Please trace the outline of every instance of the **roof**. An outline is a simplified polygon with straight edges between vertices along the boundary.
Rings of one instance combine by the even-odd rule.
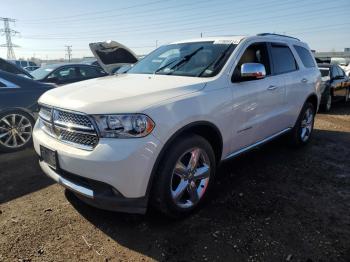
[[[219,36],[205,37],[201,38],[191,39],[173,42],[172,44],[186,43],[197,42],[204,42],[215,41],[224,43],[226,43],[224,42],[237,44],[244,39],[251,38],[261,38],[278,39],[282,39],[285,41],[291,41],[300,43],[304,44],[306,44],[302,42],[297,38],[285,35],[282,35],[270,33],[261,33],[263,34],[251,35],[253,36],[243,35],[237,35]]]
[[[206,37],[200,38],[190,39],[179,41],[173,42],[172,44],[186,43],[197,42],[206,42],[217,41],[228,42],[237,43],[237,44],[242,40],[248,36],[214,36],[212,37]]]

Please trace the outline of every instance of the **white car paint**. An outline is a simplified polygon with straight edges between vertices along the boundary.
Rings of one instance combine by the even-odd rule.
[[[144,138],[122,139],[103,138],[93,151],[85,151],[59,142],[42,131],[42,123],[38,121],[34,129],[33,138],[36,152],[40,155],[40,145],[56,150],[58,154],[58,159],[63,169],[74,174],[108,183],[128,198],[146,197],[153,167],[159,154],[166,143],[177,131],[189,124],[201,121],[209,122],[218,128],[222,136],[223,144],[221,161],[255,144],[275,136],[293,127],[307,98],[315,94],[320,98],[319,88],[320,74],[316,67],[312,69],[305,69],[292,45],[300,45],[309,49],[306,44],[291,38],[274,36],[264,36],[236,37],[202,38],[186,42],[211,41],[226,41],[238,44],[223,68],[216,76],[207,78],[158,75],[146,75],[130,74],[94,79],[69,85],[51,90],[40,98],[39,103],[50,106],[89,114],[142,113],[147,115],[155,122],[155,127],[151,134]],[[299,70],[279,75],[273,75],[260,80],[232,83],[231,76],[236,65],[247,46],[256,42],[281,42],[288,45],[296,58]],[[52,172],[45,172],[57,181]]]

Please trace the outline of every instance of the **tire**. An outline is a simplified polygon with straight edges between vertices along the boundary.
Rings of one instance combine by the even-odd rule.
[[[209,142],[202,137],[197,135],[190,135],[188,136],[180,137],[173,142],[167,149],[161,161],[154,179],[154,185],[151,192],[151,205],[163,214],[172,218],[179,218],[187,216],[203,204],[206,200],[215,176],[216,162],[214,152]],[[191,159],[196,159],[199,155],[196,168],[191,171],[189,167]],[[198,177],[202,173],[202,180]],[[177,171],[175,171],[175,166],[178,166]]]
[[[34,125],[34,121],[33,117],[29,114],[23,111],[19,110],[11,110],[0,113],[0,152],[15,152],[23,149],[28,146],[32,144],[32,132]]]
[[[314,126],[315,113],[315,109],[312,103],[308,102],[306,102],[303,107],[296,123],[290,134],[290,144],[295,147],[300,147],[305,145],[308,144],[312,137],[313,130]]]
[[[322,105],[322,111],[327,112],[329,112],[331,110],[332,106],[332,97],[329,87],[325,92],[324,99],[324,103]]]
[[[346,91],[345,100],[345,102],[349,102],[350,100],[350,87],[348,87]]]

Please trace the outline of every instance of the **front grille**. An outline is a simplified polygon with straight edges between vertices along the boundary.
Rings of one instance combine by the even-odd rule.
[[[99,140],[97,133],[92,122],[89,116],[79,113],[70,112],[60,109],[46,107],[42,106],[40,110],[39,115],[41,120],[43,124],[42,126],[43,130],[51,136],[63,142],[76,147],[87,150],[91,150],[98,144]]]
[[[85,127],[92,130],[94,128],[90,120],[86,115],[82,115],[69,112],[61,111],[57,111],[57,116],[55,120],[56,123],[62,123],[64,124],[78,127],[83,128]]]

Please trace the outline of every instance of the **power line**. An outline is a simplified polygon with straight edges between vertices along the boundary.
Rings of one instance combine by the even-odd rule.
[[[154,30],[150,28],[146,29],[136,28],[131,31],[134,33],[138,32],[138,35],[149,34],[156,34],[177,30],[181,31],[181,33],[191,31],[202,31],[204,34],[215,29],[219,30],[222,28],[226,28],[231,25],[236,27],[239,25],[243,25],[245,30],[249,26],[255,26],[256,24],[261,25],[261,19],[253,18],[255,19],[248,19],[236,21],[232,21],[223,23],[217,23],[210,25],[204,25],[188,26],[194,23],[187,23],[182,25],[186,28],[178,29],[178,23],[174,24],[175,27],[172,28],[168,26],[163,28],[159,26],[159,30]],[[312,14],[309,14],[309,11],[299,12],[296,14],[283,14],[275,16],[270,16],[268,21],[265,21],[265,25],[272,22],[275,23],[273,20],[285,19],[290,17],[290,18],[294,19],[298,18],[299,22],[305,19],[305,21],[309,21],[310,17],[314,16],[318,17],[322,14],[326,12],[327,16],[330,10],[335,10],[341,12],[342,10],[337,7],[332,8],[325,8],[315,9]],[[97,34],[92,34],[87,37],[87,36],[82,37],[74,36],[71,37],[66,35],[51,35],[39,36],[41,35],[26,36],[26,38],[33,39],[90,39],[96,37],[100,37],[107,34],[111,35],[113,32],[109,27],[109,33],[101,32]],[[116,30],[116,34],[120,36],[124,34],[130,35],[130,28],[125,30]],[[83,34],[88,34],[91,32],[80,32]],[[75,36],[79,32],[75,32]],[[307,17],[304,17],[306,13]],[[240,16],[234,17],[239,18]]]
[[[68,61],[70,62],[72,57],[72,47],[73,46],[69,45],[64,46],[66,47],[66,57],[68,57]]]
[[[12,36],[13,36],[19,33],[19,32],[16,31],[11,29],[9,23],[12,22],[14,23],[16,21],[15,19],[7,18],[0,17],[0,21],[3,21],[4,23],[4,28],[0,30],[0,33],[4,33],[2,34],[5,35],[6,39],[6,44],[4,44],[0,45],[0,47],[7,47],[7,59],[11,59],[14,60],[16,59],[15,54],[13,48],[16,47],[20,47],[12,42]]]

